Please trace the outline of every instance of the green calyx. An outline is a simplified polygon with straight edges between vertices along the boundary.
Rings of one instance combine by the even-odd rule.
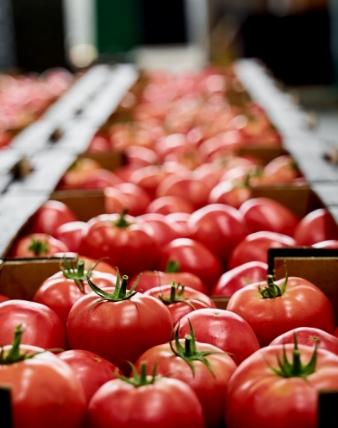
[[[77,285],[82,292],[84,291],[83,281],[86,281],[87,278],[85,272],[85,264],[84,260],[79,260],[77,257],[74,262],[68,260],[64,257],[63,261],[63,265],[60,266],[64,276],[68,279],[74,280]],[[87,273],[88,277],[91,275],[93,268],[97,265],[93,265]]]
[[[209,355],[220,353],[224,352],[210,351],[197,351],[196,344],[196,340],[193,328],[189,318],[190,334],[185,336],[185,347],[182,346],[179,340],[179,330],[180,326],[179,324],[175,332],[175,350],[171,339],[169,343],[172,351],[177,357],[181,358],[188,364],[192,371],[195,376],[195,368],[194,361],[201,361],[209,370],[213,377],[216,377],[209,362],[206,358]]]
[[[114,293],[108,293],[96,286],[90,279],[87,274],[86,278],[90,288],[101,298],[94,303],[95,304],[102,302],[117,302],[130,299],[132,297],[138,292],[134,291],[140,279],[141,275],[140,274],[130,290],[127,290],[128,280],[129,279],[127,275],[122,275],[122,283],[118,268],[117,270],[117,279],[115,287]]]
[[[34,253],[34,255],[38,256],[44,253],[47,253],[48,251],[48,245],[47,241],[43,241],[36,239],[32,236],[30,246],[27,248]]]
[[[130,362],[128,362],[132,369],[132,375],[134,375],[130,378],[123,376],[119,375],[118,371],[115,372],[115,377],[126,382],[131,385],[135,387],[139,387],[154,384],[156,380],[156,375],[157,365],[155,364],[152,370],[151,376],[147,376],[147,366],[145,362],[140,363],[140,373],[137,372],[135,365]]]
[[[319,342],[316,342],[314,351],[310,360],[305,366],[301,362],[301,354],[298,348],[297,338],[294,332],[294,348],[293,353],[292,362],[289,362],[286,353],[285,346],[283,346],[283,360],[282,362],[277,354],[277,357],[279,369],[271,368],[274,373],[281,377],[287,378],[296,377],[300,377],[305,378],[315,372],[316,365],[317,359],[317,350]]]
[[[20,352],[20,345],[24,331],[21,324],[14,329],[14,337],[10,351],[5,355],[3,347],[1,347],[0,354],[0,365],[8,365],[28,359],[32,358],[41,352],[34,353],[29,355]]]
[[[173,281],[171,284],[170,296],[164,296],[163,293],[159,294],[158,296],[159,300],[161,300],[163,304],[168,305],[176,303],[184,303],[191,307],[194,310],[196,310],[195,306],[190,302],[186,299],[184,298],[184,294],[185,286],[180,284]],[[190,296],[191,299],[194,296]]]
[[[285,292],[288,279],[288,273],[286,270],[286,276],[282,286],[278,286],[278,285],[274,283],[272,275],[268,275],[267,278],[267,287],[266,287],[262,289],[259,285],[258,290],[262,297],[267,299],[270,298],[274,298],[282,296]]]
[[[125,208],[120,216],[120,218],[114,222],[113,221],[113,225],[119,228],[127,228],[133,223],[128,222],[125,218],[128,212],[128,210],[129,209]]]
[[[180,271],[180,266],[178,262],[173,260],[168,260],[165,270],[165,273],[176,273]]]

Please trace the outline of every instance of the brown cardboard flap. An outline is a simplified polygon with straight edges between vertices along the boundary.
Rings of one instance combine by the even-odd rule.
[[[32,300],[37,290],[46,279],[61,270],[60,269],[61,258],[52,258],[48,259],[31,259],[9,260],[2,260],[0,264],[0,293],[11,298],[17,299]]]
[[[224,311],[227,307],[230,297],[212,296],[211,299],[215,304],[218,309],[224,309]]]
[[[259,158],[262,162],[263,165],[265,165],[277,157],[284,155],[289,154],[284,148],[280,147],[270,147],[249,146],[238,149],[235,153],[239,156],[253,156]]]
[[[110,171],[114,171],[121,166],[126,164],[126,158],[124,152],[120,151],[110,151],[108,152],[100,153],[96,153],[86,152],[80,155],[79,154],[79,158],[89,158],[98,162],[102,167],[102,168],[106,169]]]

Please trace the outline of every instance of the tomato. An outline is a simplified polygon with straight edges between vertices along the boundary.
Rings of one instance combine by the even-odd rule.
[[[261,345],[266,346],[274,339],[278,336],[290,330],[300,327],[311,327],[321,329],[329,333],[333,333],[334,329],[334,318],[333,309],[329,300],[321,290],[310,282],[302,278],[294,277],[286,278],[279,280],[274,283],[272,277],[268,276],[267,286],[264,289],[264,284],[260,282],[248,285],[234,293],[230,298],[227,309],[239,315],[247,321],[253,329]]]
[[[88,404],[94,393],[105,383],[115,378],[115,372],[116,368],[113,364],[96,354],[85,350],[70,350],[58,354],[57,356],[63,361],[70,365],[74,371],[82,386],[85,394],[87,404]]]
[[[110,171],[103,169],[99,169],[87,174],[85,178],[78,183],[76,188],[81,189],[101,189],[121,183],[121,179],[117,175]]]
[[[252,191],[250,187],[244,184],[236,182],[232,180],[225,180],[227,181],[222,181],[213,187],[209,195],[209,199],[208,200],[210,204],[223,204],[228,205],[237,209],[246,201],[252,197]]]
[[[148,205],[147,212],[150,213],[157,213],[161,214],[166,215],[179,212],[191,214],[194,210],[193,204],[182,197],[178,196],[164,196],[155,199]]]
[[[135,164],[139,166],[144,166],[153,165],[159,162],[158,156],[155,151],[149,148],[135,145],[131,145],[125,148],[125,154],[127,158],[129,164]]]
[[[138,217],[145,221],[152,228],[154,233],[154,237],[159,247],[159,248],[171,241],[180,237],[179,233],[167,222],[165,217],[163,214],[155,213],[147,213],[149,214],[144,214]]]
[[[87,428],[108,428],[112,427],[119,428],[144,428],[153,427],[172,428],[176,427],[195,428],[205,428],[201,405],[196,395],[189,386],[178,380],[165,377],[147,377],[143,368],[139,376],[135,371],[133,379],[118,379],[107,382],[96,392],[89,404],[87,415]]]
[[[116,276],[117,272],[116,268],[112,267],[110,264],[106,263],[104,258],[97,261],[93,259],[80,255],[78,256],[79,260],[84,260],[85,264],[85,270],[93,270],[112,274]]]
[[[245,320],[231,311],[209,308],[199,309],[182,317],[179,323],[176,327],[179,328],[179,337],[184,338],[190,331],[190,322],[192,326],[197,341],[203,343],[208,343],[228,353],[233,360],[238,365],[253,353],[260,348],[257,338],[253,330]]]
[[[144,295],[150,295],[160,300],[168,309],[171,315],[173,324],[174,325],[185,315],[190,313],[196,310],[208,307],[216,308],[215,303],[208,297],[204,294],[199,292],[196,290],[186,286],[172,282],[171,284],[161,285],[150,289],[144,292]]]
[[[78,221],[74,222],[71,222],[61,225],[56,229],[54,234],[55,238],[59,240],[65,244],[70,252],[78,252],[79,247],[81,242],[82,236],[87,227],[87,223]]]
[[[131,216],[125,215],[112,214],[94,218],[90,220],[88,229],[82,240],[80,248],[80,253],[92,258],[97,259],[103,257],[107,257],[107,262],[113,266],[118,266],[121,271],[131,276],[144,270],[150,270],[154,268],[158,257],[158,249],[156,241],[154,237],[152,228],[143,221]]]
[[[119,193],[118,198],[122,197],[121,198],[126,201],[123,205],[121,210],[116,211],[114,208],[115,200],[117,195],[113,194],[113,207],[111,207],[111,200],[110,202],[112,188],[108,188],[104,190],[105,199],[106,213],[112,213],[117,212],[122,213],[124,209],[128,209],[128,213],[133,216],[137,216],[143,214],[146,210],[150,202],[150,198],[145,190],[138,186],[132,183],[121,183],[114,186],[114,187]]]
[[[317,243],[312,245],[312,247],[317,248],[337,249],[338,249],[338,240],[327,240],[325,241],[317,242]]]
[[[196,211],[191,215],[188,221],[188,226],[190,230],[192,239],[201,243],[216,255],[225,267],[231,252],[237,244],[243,240],[247,234],[247,230],[242,216],[239,211],[232,207],[220,204],[211,204]]]
[[[32,234],[31,235],[20,238],[16,243],[11,251],[12,257],[18,257],[22,258],[27,257],[48,257],[52,256],[57,253],[63,253],[68,252],[68,249],[64,243],[54,238],[49,235],[40,233]]]
[[[108,273],[103,273],[96,270],[84,272],[84,261],[78,260],[77,263],[68,263],[65,259],[63,269],[48,278],[41,284],[32,301],[43,304],[54,310],[64,324],[66,323],[70,309],[78,299],[92,291],[86,280],[86,274],[101,288],[114,287],[116,282],[116,276]]]
[[[209,292],[210,292],[216,281],[220,276],[222,268],[219,260],[213,253],[202,244],[191,239],[185,238],[179,238],[170,242],[162,248],[158,268],[163,271],[165,268],[169,260],[173,260],[179,264],[182,271],[192,273],[199,277],[206,286]]]
[[[0,294],[0,303],[10,300],[11,300],[10,298],[4,295]]]
[[[263,170],[263,174],[271,178],[275,182],[288,182],[292,181],[300,175],[299,171],[295,162],[289,155],[283,155],[279,156],[271,161],[265,166]]]
[[[77,220],[75,216],[68,206],[61,202],[50,200],[43,204],[34,215],[32,229],[33,233],[43,233],[55,236],[54,235],[55,231],[61,225],[70,222],[74,222]]]
[[[111,148],[109,139],[102,135],[97,134],[96,136],[95,134],[89,145],[87,148],[86,152],[93,153],[102,153],[108,152]]]
[[[338,387],[338,357],[330,352],[319,349],[314,360],[312,348],[301,345],[295,350],[293,345],[287,343],[284,347],[279,345],[263,348],[252,355],[240,365],[230,380],[227,391],[225,416],[227,428],[267,428],[272,426],[276,428],[316,428],[318,424],[318,397],[319,391],[336,391]]]
[[[294,337],[296,334],[297,343],[314,348],[323,349],[332,352],[338,356],[338,338],[333,335],[326,332],[322,330],[316,328],[304,327],[299,327],[283,334],[277,337],[271,342],[269,346],[276,345],[281,345],[289,343],[294,343]]]
[[[201,404],[203,409],[206,426],[212,428],[218,428],[223,418],[225,394],[229,380],[237,366],[228,354],[222,352],[218,347],[205,343],[196,342],[192,328],[189,335],[179,341],[176,330],[175,339],[175,344],[169,343],[159,345],[149,349],[141,355],[136,363],[136,367],[140,367],[142,363],[146,363],[149,375],[155,366],[158,374],[163,375],[180,380],[189,385],[196,394]]]
[[[82,428],[86,407],[84,393],[81,385],[70,366],[50,352],[45,352],[43,348],[27,345],[20,345],[20,337],[22,331],[19,326],[15,331],[14,345],[4,346],[0,358],[0,384],[11,388],[11,401],[13,428],[57,428],[61,426],[65,428]]]
[[[166,221],[170,224],[172,225],[182,238],[190,238],[190,231],[188,227],[188,221],[190,217],[190,214],[183,212],[173,212],[171,213],[166,215]]]
[[[128,279],[124,276],[121,285],[118,280],[113,294],[110,288],[100,291],[91,283],[93,287],[99,295],[91,293],[78,300],[71,308],[67,322],[67,335],[70,349],[84,349],[96,353],[116,365],[124,372],[128,372],[129,367],[126,361],[135,362],[140,355],[147,349],[158,344],[166,342],[170,336],[172,325],[171,317],[168,310],[163,304],[153,297],[144,295],[133,290],[126,291]]]
[[[235,248],[232,252],[229,261],[228,268],[232,269],[245,263],[253,261],[259,261],[267,263],[268,255],[268,248],[276,248],[295,247],[296,243],[294,239],[286,235],[267,231],[262,231],[251,234],[244,238]]]
[[[81,188],[81,184],[95,171],[99,170],[103,167],[96,161],[92,159],[88,158],[81,158],[76,160],[74,164],[69,168],[63,176],[57,188],[67,189],[71,188],[73,189],[77,188]]]
[[[318,209],[307,214],[299,223],[294,233],[294,238],[298,245],[305,246],[310,246],[319,242],[329,240],[338,240],[338,227],[336,223],[331,214],[327,210],[323,209]]]
[[[58,348],[63,349],[67,349],[65,328],[57,314],[51,309],[45,305],[38,303],[17,299],[4,302],[0,304],[0,323],[1,327],[0,334],[0,345],[7,345],[12,342],[13,332],[18,325],[22,324],[24,329],[22,337],[22,343],[35,346],[46,349]]]
[[[279,233],[286,235],[293,236],[294,231],[299,221],[296,215],[290,210],[281,204],[269,198],[252,198],[242,204],[239,210],[243,216],[246,224],[250,233],[262,231],[269,231]]]
[[[239,266],[224,273],[219,279],[215,285],[212,291],[211,296],[231,296],[236,291],[244,287],[249,284],[256,282],[261,281],[266,278],[268,271],[268,265],[265,263],[257,261],[249,262]]]

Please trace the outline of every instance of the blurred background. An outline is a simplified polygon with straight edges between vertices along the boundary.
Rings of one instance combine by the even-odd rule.
[[[257,58],[264,62],[278,80],[288,87],[307,107],[317,109],[337,108],[338,64],[338,0],[173,0],[166,2],[149,0],[0,0],[0,69],[5,71],[22,72],[41,72],[52,67],[64,67],[74,71],[82,70],[96,62],[134,62],[143,67],[197,68],[209,62],[225,65],[239,58]]]

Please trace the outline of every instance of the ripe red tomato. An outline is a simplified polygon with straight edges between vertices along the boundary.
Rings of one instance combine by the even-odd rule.
[[[232,269],[243,264],[253,261],[259,261],[267,263],[268,255],[268,249],[271,248],[296,247],[296,243],[294,239],[286,235],[267,231],[262,231],[251,234],[245,237],[235,248],[232,252],[229,261],[228,268]]]
[[[112,427],[121,428],[127,427],[134,428],[158,427],[167,428],[177,427],[194,428],[204,428],[204,422],[202,408],[196,395],[189,386],[178,380],[165,377],[153,377],[147,380],[145,372],[138,375],[134,373],[134,379],[118,379],[107,382],[95,393],[89,405],[87,415],[87,428],[108,428]]]
[[[283,345],[289,343],[294,343],[294,336],[296,336],[297,342],[299,344],[307,346],[314,348],[323,349],[332,352],[338,356],[338,338],[333,335],[326,332],[322,330],[316,328],[304,327],[299,327],[283,334],[277,337],[271,342],[269,346],[278,345]]]
[[[247,230],[242,216],[239,211],[232,207],[220,204],[210,204],[194,212],[190,217],[188,221],[188,226],[190,230],[192,239],[201,243],[218,257],[225,267],[229,256],[236,245],[244,239],[247,234]]]
[[[249,284],[261,281],[265,279],[268,273],[268,265],[265,263],[257,261],[249,262],[239,266],[224,273],[219,279],[215,285],[212,291],[211,296],[231,296],[236,291],[244,287]]]
[[[191,239],[185,238],[180,238],[172,241],[162,248],[158,269],[164,271],[169,259],[175,261],[179,264],[182,271],[192,273],[199,277],[206,286],[209,292],[210,292],[216,281],[219,277],[222,269],[220,262],[216,256],[202,244]]]
[[[77,253],[79,249],[82,237],[86,230],[88,226],[86,222],[75,221],[77,222],[71,222],[61,225],[55,230],[54,237],[65,244],[70,252],[74,252]]]
[[[135,164],[139,166],[144,166],[153,165],[157,164],[159,160],[157,155],[154,150],[149,148],[136,145],[131,145],[126,147],[124,151],[127,158],[127,164]]]
[[[190,231],[187,224],[190,217],[190,214],[183,212],[174,212],[166,215],[166,220],[168,223],[172,225],[182,238],[190,238]]]
[[[107,262],[114,266],[118,266],[123,273],[131,276],[145,270],[149,270],[154,269],[158,258],[158,247],[153,235],[153,229],[143,221],[128,215],[111,214],[95,217],[88,222],[89,226],[87,232],[83,237],[80,248],[80,253],[85,255],[94,259],[98,259],[102,257],[107,257]]]
[[[288,155],[279,156],[271,161],[265,166],[263,170],[263,174],[267,176],[275,182],[288,182],[292,181],[300,175],[299,171],[296,165],[294,160]]]
[[[124,372],[128,372],[129,368],[127,361],[134,362],[147,349],[158,344],[166,342],[170,336],[172,325],[171,317],[168,310],[163,304],[153,297],[144,295],[133,290],[126,291],[128,279],[124,276],[121,285],[118,281],[114,290],[110,289],[100,290],[93,286],[97,293],[91,293],[81,298],[75,303],[70,311],[67,323],[67,335],[70,349],[84,349],[96,353],[116,365]]]
[[[210,307],[211,308],[216,308],[215,303],[206,295],[186,286],[172,282],[174,283],[155,287],[149,290],[145,291],[144,295],[150,295],[160,300],[168,309],[171,315],[173,324],[174,325],[185,315],[199,309]]]
[[[246,225],[250,233],[262,231],[269,231],[279,233],[286,235],[292,236],[299,221],[298,217],[290,210],[281,204],[269,198],[253,198],[248,200],[242,204],[239,210],[243,216]]]
[[[176,333],[175,344],[169,343],[158,345],[149,349],[141,355],[136,363],[136,367],[140,367],[142,363],[146,363],[149,375],[155,366],[158,374],[180,380],[189,385],[196,394],[202,406],[206,425],[209,428],[218,428],[223,418],[225,394],[229,380],[237,366],[228,354],[222,352],[218,347],[205,343],[196,342],[193,331],[183,339],[179,340]]]
[[[338,249],[338,240],[325,240],[327,241],[316,242],[318,243],[311,245],[315,248],[321,248],[334,249]]]
[[[92,159],[88,158],[80,158],[69,168],[63,176],[57,188],[67,189],[72,188],[70,189],[81,188],[82,183],[95,171],[101,170],[101,165],[96,161]]]
[[[21,324],[24,330],[22,337],[22,343],[46,349],[60,348],[61,349],[67,349],[66,340],[66,333],[65,328],[57,314],[51,309],[45,305],[38,303],[21,300],[10,300],[0,304],[0,345],[7,345],[12,343],[14,329]]]
[[[131,216],[137,216],[143,214],[146,210],[150,202],[150,198],[145,190],[138,186],[132,183],[121,183],[116,185],[113,187],[109,187],[104,190],[106,213],[113,213],[118,212],[120,215],[126,208]],[[117,205],[120,201],[120,207]]]
[[[115,373],[116,367],[110,362],[95,353],[83,350],[70,350],[58,354],[57,356],[63,361],[70,365],[74,371],[82,386],[85,394],[87,405],[94,394],[103,384],[115,378]]]
[[[208,199],[210,204],[223,204],[228,205],[237,209],[246,201],[250,199],[252,195],[252,189],[248,186],[242,183],[237,182],[233,180],[225,180],[227,181],[222,181],[214,186],[211,191]]]
[[[76,217],[69,207],[63,203],[58,201],[50,200],[43,204],[35,214],[33,220],[32,231],[35,233],[43,233],[48,234],[53,236],[57,228],[61,225],[69,222],[73,222],[78,221]]]
[[[330,240],[338,240],[338,227],[335,221],[332,216],[327,210],[323,209],[319,209],[314,211],[313,211],[304,217],[299,223],[294,233],[294,238],[298,245],[305,246],[310,246],[319,242]]]
[[[338,357],[332,353],[319,349],[315,362],[313,358],[313,350],[306,346],[300,345],[298,350],[294,351],[294,345],[286,344],[285,348],[280,345],[266,347],[251,355],[236,371],[230,380],[225,401],[226,405],[225,418],[227,428],[267,428],[273,426],[277,428],[316,428],[318,424],[318,393],[322,390],[335,392],[338,388]]]
[[[290,330],[300,327],[311,327],[321,329],[329,333],[333,333],[334,329],[334,316],[332,307],[330,302],[321,290],[313,284],[303,278],[291,277],[282,279],[274,282],[269,275],[267,287],[264,288],[264,284],[259,282],[249,285],[234,293],[231,297],[228,304],[227,309],[238,314],[248,322],[253,329],[258,339],[261,346],[266,346],[274,339],[278,336]]]
[[[155,199],[148,205],[147,210],[148,213],[157,213],[161,214],[166,215],[179,212],[191,214],[194,210],[193,204],[185,199],[179,196],[164,196]]]
[[[253,330],[245,320],[233,312],[218,309],[207,308],[203,309],[199,309],[182,317],[179,324],[176,328],[179,328],[179,337],[184,338],[190,331],[190,322],[192,326],[197,341],[203,343],[208,343],[219,348],[223,351],[228,353],[235,362],[238,365],[253,353],[260,348],[257,338]]]
[[[16,243],[11,253],[15,257],[21,258],[28,257],[49,257],[55,254],[68,252],[68,249],[64,243],[54,238],[49,235],[40,233],[36,233],[31,235],[20,238]]]
[[[99,272],[94,270],[85,272],[84,267],[84,261],[79,260],[76,264],[69,264],[66,260],[64,263],[63,271],[59,271],[44,281],[35,294],[33,301],[39,303],[43,304],[54,310],[64,324],[66,325],[67,320],[70,309],[78,299],[92,291],[86,280],[87,274],[95,284],[100,288],[114,287],[116,282],[116,276],[108,273]]]
[[[154,237],[160,249],[164,245],[171,241],[180,237],[179,233],[166,221],[166,217],[163,214],[155,213],[142,214],[139,218],[145,221],[152,228],[154,233]]]
[[[15,340],[12,345],[6,346],[2,349],[0,360],[0,384],[9,386],[11,390],[11,399],[13,426],[15,428],[57,428],[61,426],[65,428],[81,428],[84,420],[86,404],[83,389],[70,366],[50,352],[45,352],[43,348],[27,345],[20,345],[20,335],[22,331],[18,327],[15,331]]]

